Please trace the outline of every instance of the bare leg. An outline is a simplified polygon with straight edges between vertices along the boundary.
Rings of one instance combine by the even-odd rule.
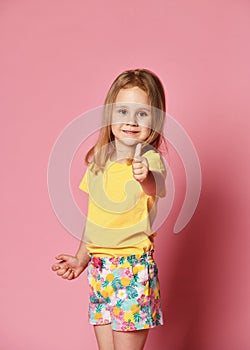
[[[104,325],[94,326],[94,329],[98,345],[98,349],[101,350],[114,350],[113,336],[113,332],[111,326],[111,324],[106,324],[108,325]]]
[[[146,330],[131,331],[123,332],[117,331],[113,331],[115,350],[143,350],[148,334],[149,330],[148,329]]]

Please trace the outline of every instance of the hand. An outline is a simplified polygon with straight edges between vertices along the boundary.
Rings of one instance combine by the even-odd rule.
[[[132,163],[132,167],[133,175],[136,181],[142,182],[147,178],[149,171],[149,167],[148,162],[146,158],[141,156],[142,146],[141,142],[140,144],[139,142],[136,146],[134,157],[134,159]]]
[[[64,254],[61,254],[56,257],[56,259],[61,260],[61,261],[52,265],[52,270],[56,272],[58,276],[60,276],[65,279],[71,280],[78,277],[84,270],[86,268],[87,264],[81,264],[77,257]]]

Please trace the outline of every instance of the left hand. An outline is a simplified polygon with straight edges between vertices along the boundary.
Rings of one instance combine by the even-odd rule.
[[[57,260],[61,260],[59,262],[52,265],[52,270],[56,272],[58,276],[59,276],[65,279],[71,280],[78,277],[85,269],[87,265],[87,261],[86,263],[81,263],[77,257],[66,254],[61,254],[56,257]]]
[[[142,182],[147,178],[149,171],[149,167],[148,162],[146,158],[141,156],[142,144],[140,143],[138,143],[135,150],[134,159],[132,163],[132,167],[133,175],[136,181],[141,182]]]

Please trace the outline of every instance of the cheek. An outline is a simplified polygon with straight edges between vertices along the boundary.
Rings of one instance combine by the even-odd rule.
[[[142,132],[142,134],[144,139],[148,138],[151,132],[151,130],[152,129],[148,128],[143,127]]]
[[[139,120],[138,123],[141,128],[147,129],[151,129],[152,127],[152,121],[150,117],[150,119],[148,118],[144,118],[146,119]]]
[[[111,126],[111,130],[113,134],[115,137],[119,134],[120,134],[120,125],[118,124],[112,124]]]
[[[111,124],[113,125],[111,125],[111,130],[114,135],[116,132],[116,125]]]

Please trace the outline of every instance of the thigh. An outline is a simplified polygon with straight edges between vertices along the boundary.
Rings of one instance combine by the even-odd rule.
[[[94,261],[91,261],[88,266],[87,273],[89,285],[89,302],[88,315],[89,323],[93,325],[106,325],[111,323],[110,314],[109,297],[103,285],[105,282],[105,271],[99,268],[94,265]]]
[[[114,346],[115,350],[143,350],[146,340],[148,335],[149,329],[132,331],[123,332],[117,331],[113,331]]]
[[[101,350],[114,350],[113,336],[113,332],[110,324],[106,325],[104,325],[94,326],[94,329],[96,338],[98,345],[98,349]]]
[[[158,276],[156,263],[154,261],[153,257],[148,253],[138,258],[135,256],[129,256],[125,262],[127,267],[118,268],[116,271],[118,275],[114,280],[116,287],[112,300],[112,304],[110,310],[112,322],[112,329],[115,331],[128,332],[149,329],[163,324]]]

